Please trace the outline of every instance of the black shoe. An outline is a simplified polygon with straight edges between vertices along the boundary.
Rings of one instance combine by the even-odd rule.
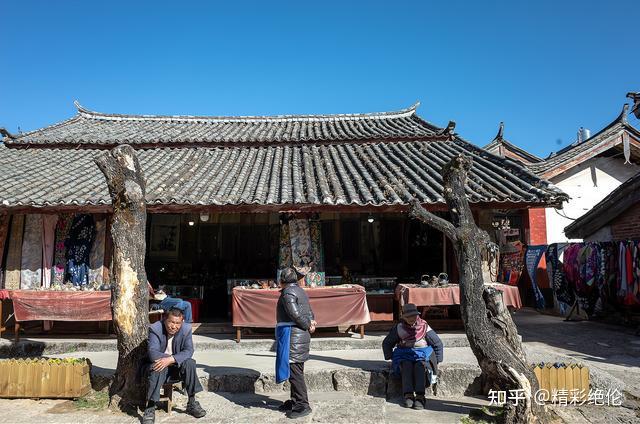
[[[407,408],[412,408],[414,405],[414,401],[413,397],[408,397],[404,398],[402,405]]]
[[[295,419],[307,416],[308,415],[313,411],[310,407],[300,410],[292,410],[286,414],[287,418],[291,419]]]
[[[278,408],[278,411],[283,412],[287,412],[292,410],[293,406],[293,401],[290,399],[281,404]]]
[[[201,418],[205,416],[206,415],[206,411],[201,407],[198,401],[194,401],[187,404],[186,413],[196,418]]]
[[[425,398],[423,397],[417,397],[414,402],[413,407],[413,409],[417,410],[421,410],[424,409],[425,405]]]
[[[145,409],[143,415],[141,423],[144,424],[154,424],[155,422],[155,413],[156,407],[154,406],[150,406]]]

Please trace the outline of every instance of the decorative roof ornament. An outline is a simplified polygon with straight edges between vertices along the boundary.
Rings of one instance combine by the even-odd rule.
[[[11,133],[3,127],[0,127],[0,133],[3,137],[11,139],[15,139],[16,137],[15,135]]]
[[[439,135],[443,136],[447,136],[449,140],[453,140],[454,138],[455,132],[454,132],[456,125],[455,121],[449,121],[447,127],[442,129],[438,134]]]
[[[628,118],[627,116],[629,112],[629,104],[627,103],[625,103],[620,114],[617,119],[617,121],[622,123],[623,124],[628,124]]]
[[[494,140],[502,140],[504,139],[503,134],[504,136],[504,123],[502,120],[499,125],[499,128],[498,132],[494,138]]]
[[[636,118],[640,119],[640,92],[628,92],[626,96],[634,101],[633,107],[631,111],[636,117]]]
[[[96,113],[92,111],[88,109],[87,109],[80,104],[78,100],[74,100],[74,105],[80,114],[92,114]]]

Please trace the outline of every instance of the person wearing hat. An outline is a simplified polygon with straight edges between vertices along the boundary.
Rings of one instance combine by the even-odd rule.
[[[382,346],[385,360],[392,359],[392,370],[394,374],[401,375],[403,391],[403,406],[415,409],[425,409],[425,396],[427,371],[432,376],[437,376],[437,365],[443,361],[443,344],[436,332],[420,317],[420,313],[415,304],[405,304],[402,309],[401,321],[393,327],[383,341]]]

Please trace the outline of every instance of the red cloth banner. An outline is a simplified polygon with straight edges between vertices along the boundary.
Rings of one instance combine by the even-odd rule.
[[[396,299],[399,300],[401,305],[412,303],[418,306],[435,306],[456,305],[460,304],[460,293],[458,284],[445,287],[423,287],[413,284],[399,284],[396,289]],[[518,287],[504,284],[491,284],[490,286],[502,291],[503,296],[503,300],[506,306],[511,306],[517,309],[522,307],[521,299],[519,293]]]
[[[111,291],[55,291],[15,290],[10,293],[13,305],[16,321],[46,320],[59,321],[112,321],[111,304]]]
[[[312,309],[319,327],[329,327],[366,324],[371,321],[366,299],[365,287],[354,285],[350,287],[327,287],[305,288]],[[276,307],[280,293],[280,289],[246,289],[235,287],[232,293],[232,304],[233,326],[242,327],[276,328]]]

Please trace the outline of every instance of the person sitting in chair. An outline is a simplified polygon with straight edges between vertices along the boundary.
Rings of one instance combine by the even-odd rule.
[[[177,308],[170,308],[166,314],[164,319],[149,326],[148,347],[148,381],[147,402],[142,421],[143,424],[153,424],[155,420],[155,409],[160,397],[160,391],[163,385],[169,381],[181,381],[188,398],[186,413],[197,418],[205,417],[206,412],[195,399],[195,394],[203,390],[196,372],[196,363],[192,357],[194,352],[191,324],[184,322],[184,314],[182,310]]]
[[[179,309],[183,311],[184,315],[184,321],[187,323],[192,323],[192,310],[191,303],[182,299],[169,296],[161,290],[155,291],[152,286],[148,281],[148,286],[149,294],[150,298],[159,302],[157,307],[166,311],[174,307]]]
[[[434,383],[437,375],[437,364],[443,361],[443,344],[438,336],[421,317],[415,304],[405,304],[402,309],[401,322],[393,326],[389,333],[385,338],[382,346],[385,359],[392,360],[393,374],[401,374],[403,393],[403,406],[415,409],[425,409],[425,393],[427,385],[426,378],[428,374],[431,378],[429,384]]]

